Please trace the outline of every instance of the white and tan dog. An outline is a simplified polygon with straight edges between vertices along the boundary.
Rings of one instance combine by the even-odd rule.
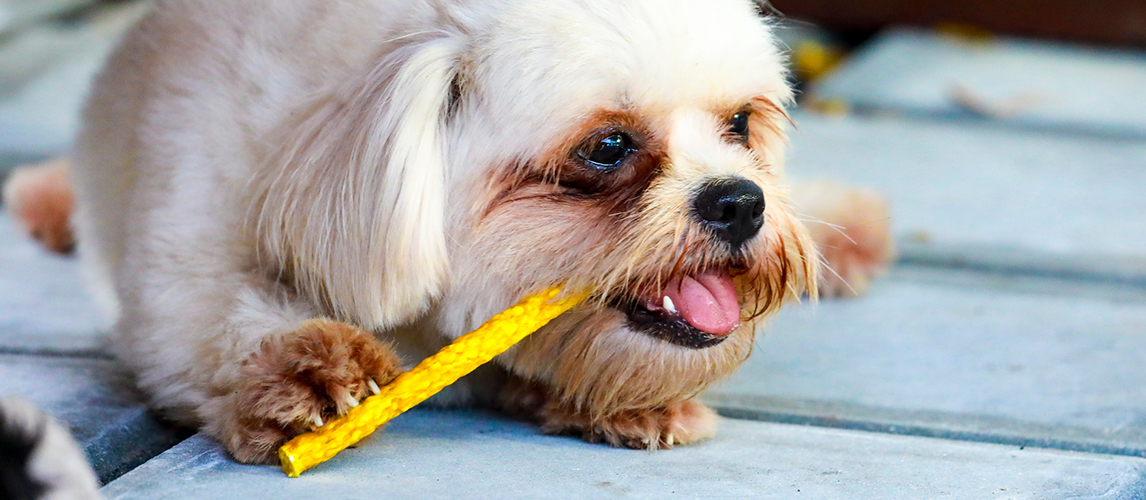
[[[592,291],[592,298],[497,359],[498,366],[452,387],[438,402],[487,404],[538,420],[545,430],[628,447],[665,448],[713,435],[714,414],[693,398],[735,370],[749,356],[759,325],[782,305],[814,290],[819,256],[793,208],[783,177],[784,128],[792,95],[771,29],[749,0],[165,0],[128,36],[93,89],[72,175],[78,194],[78,244],[117,319],[116,347],[156,406],[178,421],[202,427],[242,462],[264,462],[283,441],[351,407],[400,372],[400,360],[415,362],[528,294],[556,284]],[[803,212],[840,222],[843,215],[857,220],[850,242],[825,249],[829,261],[849,267],[844,279],[863,281],[885,264],[890,252],[885,209],[877,199],[847,190]],[[842,279],[824,281],[837,290]]]

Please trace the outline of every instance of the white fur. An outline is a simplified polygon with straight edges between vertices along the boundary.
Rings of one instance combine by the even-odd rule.
[[[15,397],[0,397],[0,440],[29,441],[31,445],[31,452],[27,458],[27,467],[24,471],[6,470],[7,473],[24,473],[27,479],[45,488],[38,500],[96,500],[100,498],[97,479],[83,452],[67,429],[26,401]],[[5,457],[12,460],[18,460],[23,457]],[[6,487],[0,491],[9,491]]]

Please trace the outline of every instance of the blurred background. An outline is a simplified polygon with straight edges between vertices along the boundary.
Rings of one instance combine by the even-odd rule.
[[[766,330],[748,364],[734,379],[703,396],[725,416],[747,420],[930,438],[911,442],[909,451],[848,442],[795,438],[815,466],[843,472],[800,475],[805,491],[846,483],[850,496],[875,497],[880,487],[913,485],[915,497],[937,496],[945,483],[961,496],[1141,498],[1146,494],[1146,290],[1146,3],[1141,0],[870,0],[777,0],[771,5],[800,90],[788,169],[796,179],[828,179],[877,190],[890,200],[899,255],[896,265],[863,296],[790,307]],[[0,395],[14,393],[34,401],[71,427],[106,483],[182,441],[187,436],[150,417],[103,349],[101,325],[72,258],[49,255],[19,235],[10,218],[0,214]],[[106,2],[83,0],[0,0],[0,178],[18,164],[67,154],[88,82],[119,36],[148,9],[145,0]],[[122,493],[160,486],[136,474],[109,491]],[[881,453],[891,458],[857,475],[849,467]],[[221,465],[196,477],[204,485],[231,475]],[[829,447],[841,448],[845,461],[825,466],[814,457],[830,457]],[[979,451],[962,455],[941,450],[950,439]],[[1031,455],[1033,448],[1057,450],[1062,455]]]

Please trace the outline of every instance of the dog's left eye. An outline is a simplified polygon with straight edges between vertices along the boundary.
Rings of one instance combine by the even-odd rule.
[[[729,134],[733,140],[742,144],[747,144],[749,137],[749,119],[751,115],[751,110],[742,110],[734,115],[728,122]]]
[[[601,139],[589,148],[586,148],[578,155],[592,167],[598,170],[609,172],[616,170],[627,157],[635,151],[630,137],[623,133],[614,133]]]

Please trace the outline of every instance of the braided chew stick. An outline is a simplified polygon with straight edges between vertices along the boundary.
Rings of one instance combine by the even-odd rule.
[[[584,299],[585,294],[554,301],[560,292],[560,288],[554,288],[525,299],[513,307],[495,316],[476,330],[461,337],[382,388],[380,393],[364,400],[346,414],[311,432],[297,436],[278,450],[283,470],[289,477],[298,477],[304,471],[331,458],[344,449],[364,438],[391,419],[408,410],[511,347]]]

